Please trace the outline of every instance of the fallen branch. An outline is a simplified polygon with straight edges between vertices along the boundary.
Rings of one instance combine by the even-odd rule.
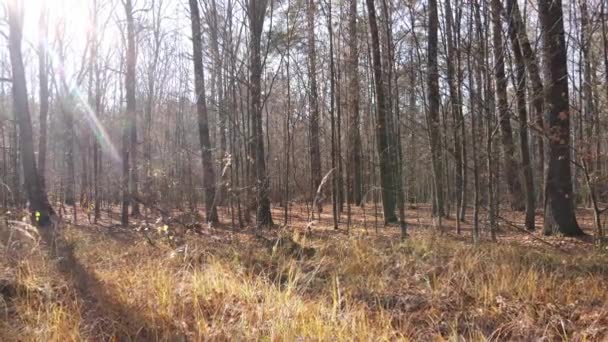
[[[169,224],[167,223],[171,223],[175,222],[187,228],[192,225],[188,224],[175,217],[172,217],[171,213],[153,204],[147,202],[143,200],[137,196],[131,196],[132,199],[138,203],[144,206],[155,210],[159,212],[163,217],[163,222]]]
[[[562,252],[567,254],[571,254],[570,252],[539,237],[535,235],[531,232],[526,229],[520,227],[510,221],[499,215],[495,217],[501,220],[509,226],[530,236],[535,240],[540,242],[546,245],[556,249]]]

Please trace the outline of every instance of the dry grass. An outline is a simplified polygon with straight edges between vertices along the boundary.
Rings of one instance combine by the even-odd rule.
[[[382,235],[347,234],[316,230],[311,236],[290,232],[282,232],[300,245],[316,249],[313,257],[296,257],[283,246],[269,247],[250,234],[219,229],[202,235],[186,234],[179,247],[166,238],[157,237],[153,248],[140,234],[94,227],[67,226],[60,232],[88,276],[69,274],[56,259],[50,260],[45,250],[26,238],[1,236],[0,278],[4,284],[0,306],[0,337],[3,341],[145,340],[264,340],[281,341],[304,340],[483,340],[494,339],[605,340],[608,336],[608,292],[604,289],[608,279],[608,257],[594,250],[566,254],[559,251],[535,248],[514,243],[471,245],[466,242],[416,229],[411,239],[404,242]]]

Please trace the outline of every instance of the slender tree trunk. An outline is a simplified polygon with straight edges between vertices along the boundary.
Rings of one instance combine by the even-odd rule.
[[[252,118],[252,129],[253,133],[252,146],[255,157],[255,167],[257,198],[257,226],[272,226],[273,224],[270,208],[269,191],[269,180],[266,169],[262,123],[262,112],[261,83],[262,66],[261,53],[261,38],[268,0],[249,0],[248,6],[248,13],[250,28],[250,47],[249,52],[250,72],[249,87],[251,96],[250,103],[250,110]]]
[[[75,177],[74,154],[74,123],[73,112],[75,107],[72,92],[71,94],[64,70],[59,71],[59,89],[60,103],[62,118],[63,139],[64,145],[63,157],[66,168],[66,171],[63,175],[62,180],[65,188],[64,193],[64,203],[71,206],[76,205],[75,192]],[[58,38],[59,52],[59,60],[61,65],[65,65],[66,60],[65,55],[64,37]],[[76,213],[75,209],[74,214]]]
[[[397,218],[395,214],[395,196],[393,179],[393,164],[387,131],[387,112],[385,94],[385,88],[383,82],[382,66],[380,54],[379,38],[374,1],[375,0],[366,0],[368,12],[372,47],[372,54],[374,78],[376,89],[377,122],[376,125],[376,140],[380,165],[380,181],[382,188],[382,198],[385,224],[397,222]]]
[[[606,18],[606,5],[607,7],[606,1],[601,1],[601,16],[602,30],[603,50],[604,64],[605,72],[604,70],[605,78],[605,83],[608,84],[608,30],[605,18]],[[606,95],[607,100],[608,98],[608,87],[605,87]]]
[[[45,3],[43,3],[39,20],[39,42],[38,46],[39,60],[39,82],[40,104],[40,112],[39,117],[40,129],[38,155],[38,172],[40,176],[40,180],[43,187],[45,186],[46,157],[47,143],[47,122],[49,107],[49,96],[48,65],[46,49],[48,32],[48,11]]]
[[[460,214],[463,203],[462,199],[463,195],[464,172],[461,140],[461,125],[463,125],[463,120],[458,97],[459,90],[457,85],[458,71],[454,71],[455,58],[456,53],[454,44],[454,40],[452,32],[452,12],[450,0],[446,0],[445,5],[447,52],[447,79],[448,83],[451,107],[450,108],[454,124],[453,130],[454,144],[455,174],[455,185],[454,194],[456,198],[456,216],[457,232],[460,233]]]
[[[211,53],[214,65],[212,79],[212,98],[215,102],[215,106],[217,115],[217,125],[219,129],[219,147],[217,157],[221,164],[220,172],[224,167],[227,148],[226,133],[226,112],[225,105],[224,86],[222,50],[219,39],[220,33],[220,17],[218,14],[218,8],[215,0],[209,0],[207,5],[208,29],[209,29]],[[216,195],[216,203],[223,203],[226,190],[223,180],[220,179],[218,186],[219,188]]]
[[[516,96],[518,116],[520,128],[520,146],[522,162],[522,170],[524,178],[526,206],[525,225],[528,230],[535,230],[535,200],[536,196],[535,194],[533,176],[528,139],[528,121],[526,97],[526,75],[524,58],[522,53],[517,35],[514,29],[512,16],[509,16],[509,30],[515,65],[514,87],[516,91]]]
[[[541,131],[537,136],[535,143],[537,147],[538,161],[538,173],[540,181],[541,189],[544,189],[544,185],[545,153],[543,132],[545,131],[544,118],[544,91],[536,56],[532,49],[530,42],[528,38],[525,25],[516,0],[506,0],[508,16],[511,22],[512,28],[517,36],[522,52],[527,71],[530,79],[531,91],[530,97],[534,108],[535,128]],[[544,191],[540,191],[541,201],[543,201],[544,195]]]
[[[215,174],[213,165],[211,147],[209,135],[208,116],[205,94],[204,73],[204,69],[202,55],[202,39],[200,19],[198,4],[198,0],[189,0],[192,33],[195,82],[195,87],[199,136],[200,144],[202,153],[203,173],[203,183],[205,199],[205,218],[207,222],[215,223],[219,222],[217,210],[214,204],[215,188]]]
[[[389,143],[390,160],[392,161],[391,169],[393,192],[399,214],[399,222],[401,233],[401,238],[407,238],[407,227],[405,219],[405,199],[403,186],[402,167],[402,157],[399,109],[398,75],[395,71],[395,64],[394,47],[392,25],[392,0],[382,0],[382,9],[383,15],[385,48],[383,50],[382,56],[385,64],[384,81],[386,85],[387,94],[386,98],[387,118],[387,126],[386,132]]]
[[[90,83],[89,104],[93,110],[93,114],[98,120],[101,112],[101,95],[100,72],[98,58],[98,37],[97,33],[98,17],[98,0],[93,0],[93,12],[90,43],[91,44],[90,57],[90,67],[89,71]],[[98,137],[94,135],[93,140],[93,189],[94,204],[93,202],[94,216],[94,223],[97,223],[100,218],[101,210],[101,199],[99,183],[101,160],[100,146]],[[90,210],[90,204],[87,210]]]
[[[349,145],[348,148],[348,188],[349,201],[358,205],[361,204],[362,196],[361,154],[362,148],[359,127],[360,116],[359,103],[360,90],[358,65],[359,61],[357,23],[357,0],[349,0],[349,19],[348,23],[349,45],[349,57],[347,66],[348,84],[349,91],[348,98],[348,108],[350,115],[349,119],[348,136]]]
[[[10,145],[10,155],[13,173],[11,179],[12,183],[12,187],[11,191],[13,195],[13,204],[18,207],[22,206],[24,202],[22,196],[22,187],[20,173],[20,149],[21,149],[19,140],[18,127],[19,126],[18,121],[17,113],[14,109],[14,117],[15,119],[12,124],[9,135]]]
[[[337,148],[336,143],[336,139],[340,139],[339,135],[336,138],[335,107],[335,71],[334,54],[333,39],[332,8],[331,1],[329,1],[328,5],[327,26],[329,34],[330,74],[330,109],[331,131],[331,165],[334,172],[332,175],[332,209],[334,229],[338,229],[339,215],[339,201],[338,178],[336,168]]]
[[[429,139],[430,143],[434,184],[434,214],[440,217],[444,215],[443,184],[443,167],[441,139],[440,134],[441,126],[439,112],[440,103],[439,82],[439,76],[437,59],[438,25],[437,0],[429,0],[428,9],[428,37],[427,66],[428,106],[429,106],[427,119],[429,130]]]
[[[456,102],[458,105],[457,117],[460,131],[460,146],[455,147],[461,151],[461,171],[462,175],[461,196],[460,194],[461,200],[460,209],[457,215],[458,221],[465,222],[468,194],[468,167],[466,137],[466,125],[463,113],[463,93],[462,88],[463,80],[463,76],[460,45],[461,43],[461,28],[462,10],[460,0],[455,0],[455,5],[456,11],[454,33],[454,42],[456,66],[457,95]]]
[[[580,1],[581,21],[581,50],[583,57],[582,61],[583,67],[583,82],[582,86],[583,94],[583,106],[585,130],[585,137],[582,152],[584,157],[589,161],[587,164],[588,172],[592,173],[594,172],[592,160],[595,159],[593,155],[593,141],[595,118],[595,111],[593,99],[593,89],[592,70],[591,41],[592,37],[587,6],[587,1]]]
[[[311,176],[311,200],[314,199],[317,189],[321,182],[322,175],[321,168],[321,160],[319,138],[319,111],[316,68],[316,60],[315,37],[314,27],[315,25],[314,19],[316,8],[314,0],[307,0],[307,25],[308,47],[308,51],[309,99],[310,120],[309,124],[310,150]],[[318,211],[322,212],[322,203],[318,200]]]
[[[513,141],[510,113],[507,98],[507,80],[505,74],[504,52],[502,34],[502,25],[501,18],[502,6],[499,0],[491,0],[493,29],[494,59],[494,71],[496,83],[497,107],[503,147],[504,163],[505,175],[510,196],[511,206],[513,210],[521,211],[525,208],[518,173],[518,167],[514,155],[515,149]]]
[[[472,56],[473,50],[471,41],[468,42],[467,49],[467,62],[469,90],[469,112],[471,119],[471,145],[473,165],[473,184],[474,188],[473,209],[473,226],[472,237],[474,243],[478,243],[480,238],[479,223],[480,186],[479,177],[479,162],[477,153],[479,141],[479,136],[477,120],[482,113],[481,106],[475,106],[481,103],[480,97],[481,91],[480,77],[477,77],[477,84],[474,83],[474,73],[472,65]],[[470,20],[468,29],[470,37],[474,37],[473,20]],[[479,70],[475,74],[480,75]]]
[[[136,65],[137,61],[135,24],[133,14],[132,0],[125,0],[125,7],[127,22],[127,40],[126,63],[126,74],[125,79],[126,93],[130,151],[129,156],[130,162],[129,166],[130,180],[130,197],[132,208],[131,214],[134,216],[140,216],[139,203],[133,198],[138,196],[138,184],[137,151],[137,127],[136,96],[135,92],[136,84]]]
[[[146,69],[147,77],[147,90],[146,99],[144,107],[144,120],[143,125],[144,129],[143,136],[143,159],[144,163],[143,178],[143,182],[144,194],[148,200],[152,200],[152,187],[153,183],[152,172],[152,133],[153,113],[155,105],[155,101],[157,90],[157,80],[159,77],[157,70],[162,46],[163,35],[161,31],[162,15],[162,1],[152,3],[152,41],[153,47],[151,59]]]

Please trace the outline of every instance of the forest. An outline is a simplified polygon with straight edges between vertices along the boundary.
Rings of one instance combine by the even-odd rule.
[[[0,0],[0,341],[204,341],[253,340],[276,341],[469,341],[548,340],[603,341],[608,339],[608,238],[604,228],[608,203],[608,53],[608,0]]]

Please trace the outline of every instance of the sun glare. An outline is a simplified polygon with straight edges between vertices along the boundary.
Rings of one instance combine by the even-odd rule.
[[[65,40],[75,44],[74,49],[80,48],[86,41],[90,22],[87,1],[79,0],[25,0],[24,5],[25,12],[24,17],[24,37],[27,42],[31,44],[37,44],[40,38],[39,29],[39,21],[42,10],[46,9],[48,16],[48,37],[49,41],[56,39],[58,35],[63,35]]]
[[[86,92],[81,84],[76,83],[74,77],[82,66],[80,60],[82,55],[88,52],[87,47],[87,41],[91,27],[89,11],[89,2],[81,0],[24,0],[24,36],[25,44],[37,48],[41,41],[46,46],[51,66],[58,73],[62,73],[66,76],[68,89],[75,97],[83,115],[82,120],[93,132],[103,149],[116,161],[120,160],[118,152],[109,135],[88,102]],[[43,9],[47,14],[47,31],[46,38],[41,36],[40,25],[40,19]],[[64,51],[64,62],[59,56],[58,43],[61,39]]]

